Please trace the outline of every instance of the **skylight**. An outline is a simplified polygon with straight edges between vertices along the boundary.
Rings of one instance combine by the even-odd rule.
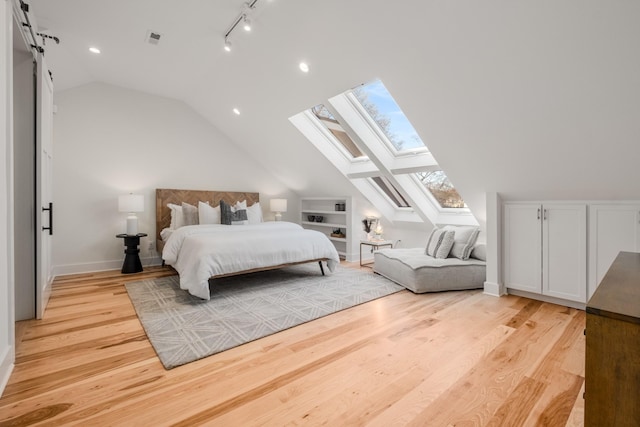
[[[397,154],[418,149],[426,149],[425,145],[407,118],[384,85],[379,79],[374,82],[354,88],[352,92],[373,120],[384,134]]]
[[[322,103],[310,109],[323,126],[329,130],[346,151],[350,154],[351,158],[359,158],[366,157],[358,148],[356,145],[346,132],[342,126]]]
[[[396,206],[400,208],[405,207],[410,207],[410,205],[407,201],[393,184],[387,179],[383,177],[373,177],[372,180]]]
[[[477,225],[477,222],[452,184],[410,122],[381,81],[374,81],[339,94],[318,105],[291,117],[290,120],[323,155],[390,221],[417,222],[429,221],[433,224],[444,224]]]
[[[420,172],[415,174],[423,185],[443,208],[462,208],[467,207],[459,194],[453,186],[451,182],[442,170],[436,170],[438,171]]]

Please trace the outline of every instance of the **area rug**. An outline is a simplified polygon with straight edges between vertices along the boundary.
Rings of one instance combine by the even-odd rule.
[[[317,263],[311,263],[274,270],[216,279],[210,282],[211,300],[207,301],[191,296],[187,291],[179,289],[179,276],[172,276],[139,281],[126,284],[126,289],[148,337],[164,367],[170,369],[220,352],[341,310],[400,291],[404,288],[366,269],[354,269],[338,265],[335,272],[322,276]]]

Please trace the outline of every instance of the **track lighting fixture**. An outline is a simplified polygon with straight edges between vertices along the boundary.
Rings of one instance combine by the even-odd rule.
[[[241,22],[242,23],[242,27],[246,32],[250,32],[252,28],[252,22],[250,16],[257,4],[258,0],[252,0],[244,4],[242,10],[239,15],[234,21],[224,36],[224,48],[227,52],[231,51],[231,44],[229,40],[231,34]]]

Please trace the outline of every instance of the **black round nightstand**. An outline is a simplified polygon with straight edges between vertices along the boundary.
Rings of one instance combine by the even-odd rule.
[[[124,252],[126,254],[121,272],[121,273],[126,274],[141,272],[143,271],[142,265],[139,256],[139,251],[140,237],[145,237],[148,235],[144,233],[139,233],[135,235],[121,234],[116,235],[117,238],[123,238],[126,248]]]

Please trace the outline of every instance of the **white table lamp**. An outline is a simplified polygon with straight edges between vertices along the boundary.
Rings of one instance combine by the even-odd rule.
[[[270,202],[270,209],[271,211],[276,213],[275,216],[275,221],[279,221],[283,218],[282,217],[281,213],[287,211],[287,200],[285,199],[271,199]]]
[[[144,195],[139,195],[129,194],[127,195],[120,195],[118,201],[119,211],[128,213],[126,224],[126,235],[134,235],[138,234],[138,219],[135,212],[144,212]]]

